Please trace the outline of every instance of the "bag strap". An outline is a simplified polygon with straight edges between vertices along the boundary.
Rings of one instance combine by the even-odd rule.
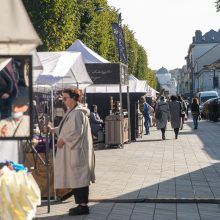
[[[61,122],[61,124],[59,128],[59,134],[60,134],[65,121],[66,121],[67,117],[78,105],[77,103],[65,116],[65,117]]]

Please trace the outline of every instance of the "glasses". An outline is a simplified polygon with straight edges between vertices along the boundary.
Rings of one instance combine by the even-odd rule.
[[[65,101],[71,97],[63,97],[63,101]]]

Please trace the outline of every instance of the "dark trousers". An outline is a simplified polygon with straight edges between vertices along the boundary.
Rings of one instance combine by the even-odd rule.
[[[193,115],[193,121],[195,130],[196,129],[198,128],[198,115]]]
[[[161,128],[162,136],[165,136],[165,128]]]
[[[89,186],[85,186],[87,187],[77,188],[73,189],[72,191],[75,199],[75,203],[77,204],[81,204],[83,203],[87,204],[88,202],[89,190]]]
[[[179,131],[179,128],[174,128],[174,131],[175,135],[178,135]]]
[[[150,118],[145,116],[144,118],[144,122],[145,132],[148,133],[149,132],[150,122]]]

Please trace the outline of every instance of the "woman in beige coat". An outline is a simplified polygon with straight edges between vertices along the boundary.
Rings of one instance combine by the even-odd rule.
[[[76,90],[68,89],[64,89],[63,94],[63,101],[66,106],[68,110],[66,114],[63,118],[59,125],[59,127],[55,130],[58,136],[56,157],[55,162],[55,188],[73,188],[73,194],[75,198],[75,201],[78,206],[69,210],[69,215],[78,215],[89,214],[89,209],[87,205],[88,201],[89,189],[90,182],[95,182],[94,167],[94,153],[90,126],[88,116],[88,110],[80,104],[78,103],[79,95]]]

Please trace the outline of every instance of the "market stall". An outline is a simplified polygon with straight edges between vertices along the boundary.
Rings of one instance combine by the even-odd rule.
[[[29,152],[26,163],[36,168],[33,172],[33,174],[39,184],[42,194],[41,192],[42,199],[48,196],[48,191],[50,196],[56,199],[58,197],[62,197],[69,190],[54,190],[54,164],[55,152],[54,145],[55,141],[54,136],[47,133],[44,128],[47,127],[49,120],[53,127],[53,125],[57,126],[64,115],[63,103],[60,97],[62,89],[68,87],[73,87],[83,89],[92,83],[84,64],[81,53],[77,52],[38,52],[37,54],[43,67],[43,71],[36,79],[34,83],[34,91],[33,96],[35,104],[34,108],[35,116],[35,126],[34,143],[31,144],[34,145],[35,154],[38,154],[35,161],[31,151]],[[45,179],[46,175],[48,179],[49,185],[46,184]]]
[[[123,85],[122,86],[122,100],[123,100],[122,104],[123,108],[127,109],[129,104],[130,108],[130,122],[131,130],[130,128],[131,134],[131,141],[136,140],[137,136],[138,138],[138,133],[142,133],[141,127],[141,123],[138,123],[138,121],[141,122],[143,116],[139,112],[137,103],[140,97],[146,95],[146,94],[148,87],[147,82],[144,80],[139,80],[135,77],[133,75],[129,75],[128,77],[129,97],[130,102],[129,100],[128,102],[127,95],[127,86]],[[87,103],[90,105],[94,103],[95,103],[99,106],[103,106],[99,109],[99,113],[102,119],[109,115],[110,108],[109,101],[111,96],[114,100],[119,100],[119,89],[118,85],[112,84],[95,84],[97,85],[92,85],[86,88],[87,99]]]

